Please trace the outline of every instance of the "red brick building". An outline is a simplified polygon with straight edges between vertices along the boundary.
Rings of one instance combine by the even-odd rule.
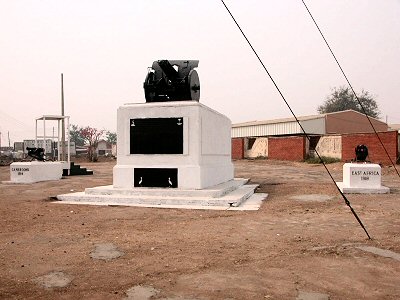
[[[385,164],[391,164],[386,151],[394,163],[398,158],[398,131],[388,131],[388,125],[380,120],[372,118],[367,119],[365,115],[352,110],[339,112],[299,117],[301,128],[294,118],[250,122],[232,125],[232,159],[267,157],[271,159],[302,161],[308,156],[313,156],[316,148],[321,155],[335,157],[347,161],[355,158],[354,149],[359,144],[365,144],[369,149],[369,160]],[[370,120],[386,148],[385,151],[373,131]],[[307,140],[301,126],[309,136],[311,140]]]

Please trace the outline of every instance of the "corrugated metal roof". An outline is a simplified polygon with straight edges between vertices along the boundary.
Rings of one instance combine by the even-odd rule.
[[[282,118],[269,120],[255,121],[232,124],[232,128],[255,125],[273,124],[289,122],[295,122],[295,117],[290,117],[292,118]],[[344,110],[346,111],[342,111],[327,113],[314,115],[302,116],[297,117],[298,121],[314,120],[324,118],[328,115],[340,114],[351,111],[352,112],[363,115],[365,115],[357,111],[351,110]],[[380,120],[375,118],[369,117],[371,119],[378,120],[376,121],[383,122]]]
[[[284,118],[268,120],[258,121],[253,121],[241,123],[232,124],[232,128],[240,127],[245,126],[262,125],[273,124],[284,123],[293,122],[297,123],[294,117],[290,118]],[[312,120],[325,118],[325,114],[319,114],[317,115],[301,116],[297,118],[300,121]]]
[[[255,121],[233,124],[232,127],[232,137],[245,137],[260,136],[283,135],[303,134],[303,132],[293,116],[292,118],[284,118],[259,121]],[[306,132],[312,134],[326,134],[327,128],[326,120],[330,119],[328,117],[340,120],[340,118],[343,114],[343,120],[347,120],[352,119],[348,115],[349,111],[354,114],[365,115],[361,113],[353,110],[347,110],[343,111],[314,115],[300,116],[297,118]],[[375,118],[369,117],[372,120],[385,124],[387,124]]]
[[[232,125],[231,136],[234,137],[249,137],[266,136],[285,135],[289,135],[302,134],[303,132],[299,125],[294,118],[284,118],[280,119],[260,121],[256,121],[234,124]],[[297,117],[303,127],[307,133],[320,134],[325,134],[325,114],[318,114],[320,115],[305,116]]]
[[[264,124],[252,125],[237,127],[232,128],[231,133],[232,137],[246,137],[267,136],[280,135],[293,134],[297,134],[302,133],[300,126],[295,122],[290,122],[274,123],[268,124]]]

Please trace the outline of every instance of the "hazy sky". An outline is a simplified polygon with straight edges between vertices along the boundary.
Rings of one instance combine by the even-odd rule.
[[[148,68],[155,59],[200,59],[198,70],[201,84],[200,102],[228,116],[234,123],[247,121],[289,117],[290,113],[223,6],[219,0],[121,0],[117,1],[95,0],[0,0],[0,129],[2,133],[2,145],[8,144],[6,131],[10,132],[11,142],[33,137],[35,118],[47,114],[60,114],[60,74],[64,73],[65,113],[71,117],[71,123],[116,131],[116,109],[126,102],[144,102],[143,82]],[[300,0],[225,0],[297,115],[317,114],[316,110],[333,88],[347,84]],[[356,91],[366,90],[375,95],[384,120],[388,116],[389,123],[400,123],[400,0],[305,0],[308,6],[319,24]]]

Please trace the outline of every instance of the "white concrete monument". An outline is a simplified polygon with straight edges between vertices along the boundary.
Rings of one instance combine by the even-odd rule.
[[[343,193],[364,193],[368,194],[375,193],[389,193],[390,191],[389,187],[382,186],[381,181],[381,168],[378,164],[366,163],[345,163],[343,166],[343,182],[337,182],[338,186]]]
[[[10,165],[10,181],[6,181],[5,183],[32,183],[51,180],[60,180],[62,177],[64,169],[69,169],[70,162],[69,143],[69,116],[44,115],[36,119],[35,132],[35,138],[33,148],[28,148],[23,150],[28,150],[28,155],[32,155],[32,159],[38,159],[30,162],[15,162]],[[58,151],[58,161],[55,162],[51,161],[46,161],[46,153],[51,152],[53,140],[56,139],[57,143],[57,149],[60,149],[60,136],[64,129],[60,126],[61,122],[66,122],[67,144],[68,146],[67,161],[60,161],[60,151]],[[54,130],[50,141],[46,133],[46,121],[58,121],[57,133],[54,136]],[[38,122],[42,122],[43,135],[38,135]],[[48,144],[50,145],[50,150],[45,146]],[[43,145],[43,149],[37,147]]]
[[[119,108],[117,116],[118,124],[117,164],[114,168],[113,186],[117,188],[150,187],[171,187],[185,189],[202,189],[232,180],[234,168],[231,159],[231,123],[229,119],[221,114],[195,101],[179,101],[175,102],[163,102],[139,104],[128,104]]]
[[[267,194],[253,194],[258,185],[247,183],[248,179],[234,178],[234,169],[231,159],[230,119],[196,101],[177,101],[175,102],[140,103],[123,105],[118,109],[117,140],[117,163],[113,170],[113,185],[88,188],[83,192],[60,195],[56,197],[65,203],[108,205],[119,205],[172,208],[257,210]]]
[[[33,161],[31,162],[15,162],[10,165],[10,183],[33,183],[42,181],[55,180],[59,180],[62,178],[63,168],[63,162],[51,162]]]
[[[200,85],[197,73],[194,69],[198,65],[198,61],[175,60],[160,60],[154,62],[146,77],[144,85],[146,103],[125,104],[118,109],[117,116],[117,163],[113,170],[113,185],[86,189],[84,192],[56,196],[59,200],[71,203],[127,205],[134,206],[215,209],[258,209],[266,194],[253,194],[257,185],[246,185],[249,179],[234,179],[234,169],[231,159],[231,122],[227,117],[198,102],[200,95]]]

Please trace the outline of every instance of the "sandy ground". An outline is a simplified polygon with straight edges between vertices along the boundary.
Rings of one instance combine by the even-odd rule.
[[[50,197],[95,186],[112,184],[113,161],[82,164],[96,171],[94,176],[76,176],[57,181],[18,185],[0,184],[0,299],[150,299],[255,299],[400,299],[400,180],[391,168],[383,168],[383,184],[393,189],[389,195],[349,195],[348,197],[373,239],[369,240],[341,198],[322,166],[263,160],[235,161],[236,177],[247,177],[260,185],[259,191],[270,194],[259,211],[217,211],[71,205],[50,202]],[[328,166],[336,181],[341,181],[341,164],[333,164]],[[9,167],[0,167],[0,181],[9,180]],[[308,200],[303,195],[320,195]]]

